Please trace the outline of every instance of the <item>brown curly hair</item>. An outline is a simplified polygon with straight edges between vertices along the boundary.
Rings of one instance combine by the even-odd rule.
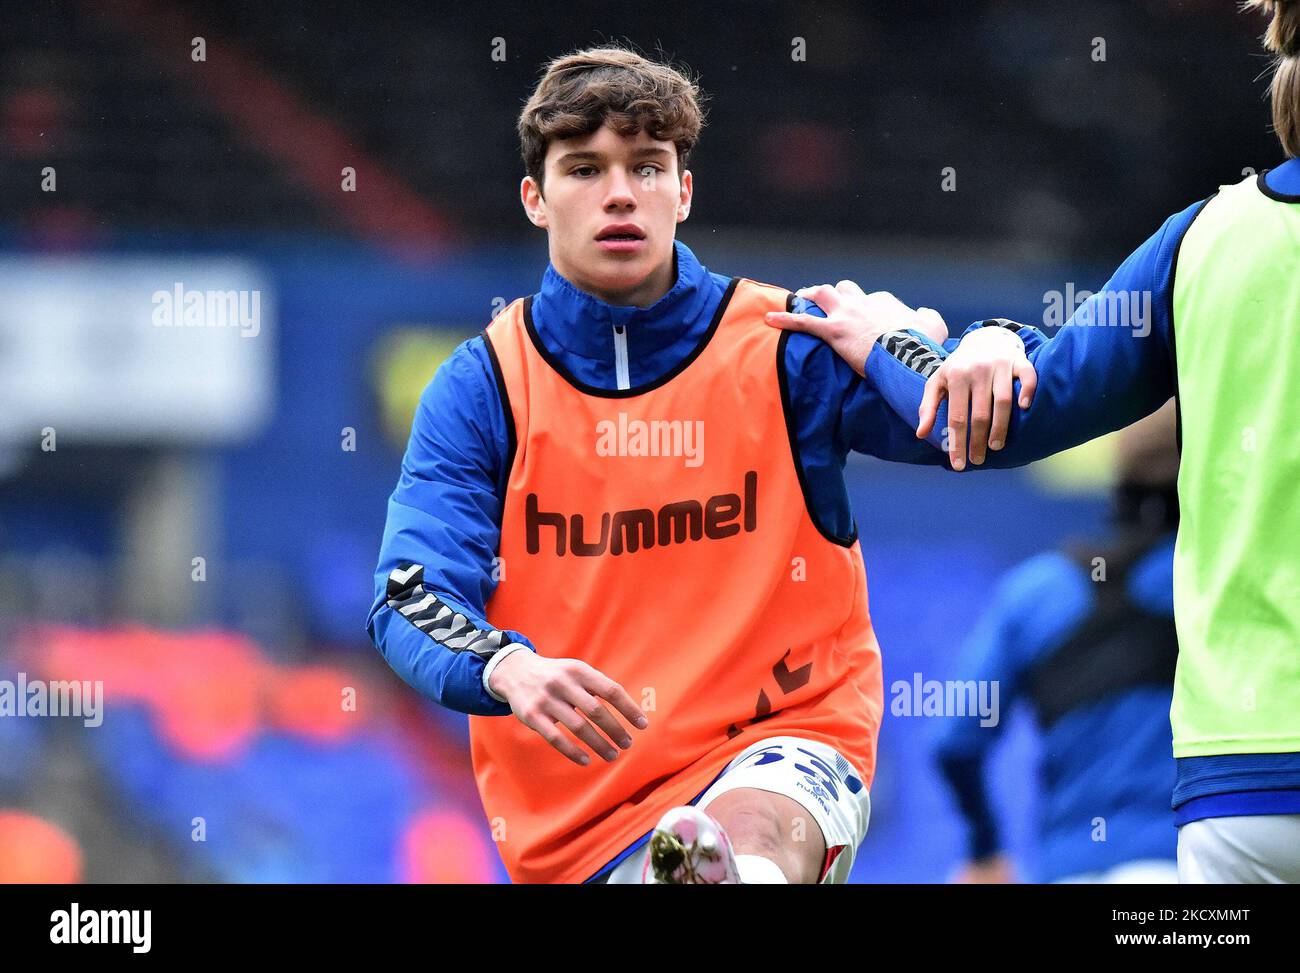
[[[671,65],[654,62],[629,49],[616,46],[588,48],[555,59],[547,65],[543,77],[522,110],[517,124],[525,173],[542,185],[545,154],[550,140],[590,135],[606,123],[621,135],[631,136],[644,129],[652,138],[676,144],[679,174],[685,169],[689,152],[695,146],[704,124],[703,97],[695,81]]]

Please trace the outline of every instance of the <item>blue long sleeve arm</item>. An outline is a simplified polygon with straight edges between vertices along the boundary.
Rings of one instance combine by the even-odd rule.
[[[908,362],[891,356],[879,362],[876,374],[862,378],[822,340],[796,331],[787,337],[785,363],[805,468],[818,465],[831,466],[832,458],[820,456],[822,443],[832,446],[835,464],[841,469],[850,450],[890,461],[937,466],[947,458],[914,436],[914,423],[896,410],[877,383],[883,379],[898,384],[916,376]],[[991,320],[972,323],[959,338],[946,341],[942,348],[915,332],[909,332],[916,357],[937,363],[945,352],[952,352],[965,335],[980,328],[1001,323]],[[1034,329],[1011,325],[1021,336],[1027,351],[1036,350],[1045,337]],[[797,296],[793,311],[825,317],[820,306]]]
[[[481,680],[488,659],[503,646],[518,642],[533,647],[522,633],[494,629],[485,616],[485,604],[495,588],[501,502],[508,474],[505,421],[484,341],[480,336],[460,345],[422,393],[396,488],[391,496],[375,578],[375,597],[367,621],[367,631],[389,665],[411,686],[431,700],[458,711],[479,715],[508,715],[511,707],[489,695]]]
[[[1002,450],[988,452],[984,466],[967,465],[967,469],[1002,468],[1023,465],[1128,425],[1156,410],[1176,392],[1172,346],[1172,279],[1178,243],[1204,202],[1196,203],[1172,217],[1123,262],[1103,288],[1085,300],[1051,339],[1039,340],[1029,328],[1019,332],[1035,341],[1027,356],[1037,372],[1038,387],[1029,410],[1013,408],[1007,442]],[[873,347],[865,370],[893,409],[904,418],[915,423],[926,380],[938,365],[897,368],[901,356],[884,341]],[[927,441],[940,451],[948,409],[945,401]]]

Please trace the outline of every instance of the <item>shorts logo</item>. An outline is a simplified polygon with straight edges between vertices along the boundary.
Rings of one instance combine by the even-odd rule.
[[[836,787],[836,776],[827,764],[810,751],[800,747],[799,751],[808,756],[809,762],[815,766],[810,767],[802,763],[796,763],[794,767],[807,775],[806,779],[811,786],[812,793],[820,797],[822,792],[828,792],[831,800],[838,800],[838,791]]]
[[[811,777],[806,777],[801,780],[797,781],[795,786],[810,793],[818,802],[824,811],[829,814],[828,795],[832,801],[836,798],[832,794],[828,794],[828,790]]]
[[[834,769],[816,754],[802,747],[795,747],[797,751],[805,756],[794,763],[793,767],[804,775],[803,779],[796,782],[796,786],[814,796],[824,808],[828,810],[828,801],[838,801],[840,783],[853,795],[862,789],[862,781],[850,772],[849,766],[842,756],[836,753],[836,767],[843,770]],[[753,752],[745,764],[739,766],[757,767],[785,760],[782,744],[774,744]]]

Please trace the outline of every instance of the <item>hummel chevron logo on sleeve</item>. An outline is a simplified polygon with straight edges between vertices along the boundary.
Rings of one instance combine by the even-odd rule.
[[[466,616],[456,611],[439,599],[437,595],[423,588],[423,565],[408,564],[400,566],[390,573],[387,584],[387,605],[409,620],[414,626],[452,652],[469,651],[488,657],[495,653],[506,641],[505,633],[498,631],[482,631],[472,624]]]
[[[941,358],[930,345],[906,331],[895,331],[883,335],[879,340],[885,351],[915,372],[928,379],[941,365]]]
[[[412,564],[404,567],[400,567],[391,572],[387,584],[387,598],[392,598],[402,593],[423,585],[423,565]]]

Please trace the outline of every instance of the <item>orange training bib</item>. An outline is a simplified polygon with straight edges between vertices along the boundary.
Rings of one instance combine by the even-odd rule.
[[[503,508],[500,582],[486,609],[491,625],[527,634],[541,656],[582,659],[617,682],[645,709],[649,724],[611,764],[592,754],[589,766],[577,766],[514,717],[470,717],[472,757],[482,800],[508,872],[515,882],[583,882],[652,827],[666,810],[696,798],[736,754],[763,737],[790,734],[822,741],[840,750],[870,786],[883,707],[880,656],[870,619],[860,544],[834,541],[817,528],[807,509],[778,365],[783,333],[763,323],[764,312],[787,308],[787,290],[738,278],[729,289],[706,336],[681,366],[652,386],[620,391],[591,389],[570,379],[535,337],[527,299],[510,304],[485,330],[513,434],[511,470]]]

